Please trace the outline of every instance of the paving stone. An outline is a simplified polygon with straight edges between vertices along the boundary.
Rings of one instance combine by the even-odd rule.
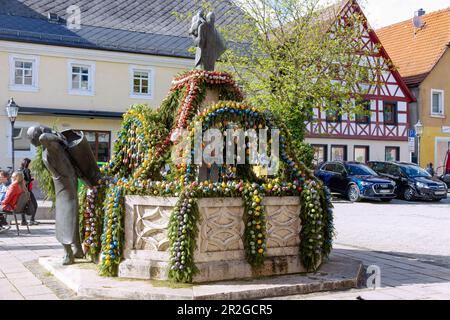
[[[15,286],[20,293],[24,296],[36,295],[45,294],[52,294],[51,290],[45,286],[41,284],[42,285],[17,285]]]
[[[450,299],[450,256],[448,252],[450,217],[444,212],[445,204],[438,207],[429,203],[418,203],[408,204],[394,199],[391,210],[386,211],[386,206],[365,202],[355,204],[343,203],[335,203],[335,227],[338,232],[333,251],[333,256],[362,260],[366,266],[372,264],[380,266],[382,288],[374,291],[364,288],[335,292],[326,291],[313,294],[293,295],[278,298],[283,299],[320,300],[324,299],[341,300],[354,300],[359,296],[370,299]],[[25,299],[13,285],[15,279],[21,284],[30,281],[40,281],[51,291],[26,293],[25,298],[51,299],[56,296],[62,299],[93,299],[77,295],[53,276],[49,276],[47,271],[38,265],[36,259],[40,256],[54,256],[62,258],[64,252],[54,236],[54,225],[40,225],[32,229],[32,234],[18,237],[12,233],[7,236],[0,235],[0,299],[5,299],[6,294],[10,299]],[[213,288],[203,291],[210,295],[216,292]],[[103,282],[99,289],[105,290],[107,285]],[[9,271],[4,274],[2,267]],[[20,266],[26,266],[26,272]],[[286,294],[292,293],[286,288]],[[120,288],[125,289],[123,283]],[[1,280],[10,280],[2,283]]]
[[[23,297],[17,289],[6,279],[0,279],[0,298],[5,300],[14,299],[18,299],[23,298]]]
[[[28,300],[60,300],[56,295],[52,293],[53,294],[47,294],[31,295],[25,296],[25,299]]]
[[[15,286],[27,286],[42,285],[42,281],[33,276],[29,276],[31,277],[22,278],[18,278],[10,279],[10,282]]]

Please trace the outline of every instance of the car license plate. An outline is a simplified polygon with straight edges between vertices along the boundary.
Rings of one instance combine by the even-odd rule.
[[[444,195],[447,193],[444,191],[437,191],[436,190],[435,195]]]
[[[378,192],[383,193],[391,193],[391,190],[381,190]]]

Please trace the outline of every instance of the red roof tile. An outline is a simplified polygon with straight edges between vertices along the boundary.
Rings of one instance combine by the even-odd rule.
[[[407,84],[411,86],[416,85],[423,81],[428,74],[441,57],[445,51],[447,46],[450,42],[450,6],[449,8],[427,14],[420,17],[425,25],[420,29],[416,29],[413,24],[412,19],[385,27],[378,30],[376,32],[384,47]]]

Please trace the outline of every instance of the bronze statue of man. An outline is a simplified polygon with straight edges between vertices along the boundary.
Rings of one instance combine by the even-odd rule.
[[[205,18],[203,10],[193,17],[191,27],[189,33],[193,39],[196,47],[195,68],[208,71],[214,71],[215,63],[226,49],[224,42],[220,34],[215,27],[215,16],[213,12],[209,12]]]
[[[71,130],[61,133],[53,131],[52,129],[44,126],[37,126],[28,128],[28,137],[33,145],[43,147],[42,160],[52,176],[55,188],[56,198],[56,207],[55,228],[57,240],[63,245],[65,252],[65,256],[63,260],[63,265],[74,264],[74,258],[82,258],[84,255],[80,240],[79,223],[78,184],[78,178],[82,178],[83,182],[87,182],[89,187],[92,187],[99,176],[99,170],[91,150],[86,148],[87,142],[83,143],[84,164],[79,165],[79,161],[72,156],[70,149],[79,143],[74,143],[74,138],[79,137],[75,132]],[[90,179],[86,179],[84,174],[86,166],[90,168]]]

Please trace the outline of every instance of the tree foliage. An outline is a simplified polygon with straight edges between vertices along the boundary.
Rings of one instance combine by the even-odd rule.
[[[37,181],[40,188],[44,195],[44,200],[52,201],[52,207],[55,207],[56,198],[55,189],[53,181],[51,174],[45,165],[42,159],[42,153],[43,151],[42,146],[36,147],[36,156],[32,161],[31,166],[35,180]]]
[[[280,116],[286,123],[295,138],[295,144],[300,148],[304,139],[305,121],[314,119],[313,108],[320,106],[321,110],[333,115],[346,114],[364,114],[363,107],[359,104],[361,97],[358,93],[357,84],[369,82],[368,69],[361,62],[362,49],[354,39],[361,37],[363,18],[358,14],[338,20],[341,5],[321,6],[318,0],[239,0],[239,5],[243,12],[244,19],[220,29],[229,44],[229,48],[222,58],[220,68],[233,73],[242,84],[248,100],[253,104],[265,106]]]

